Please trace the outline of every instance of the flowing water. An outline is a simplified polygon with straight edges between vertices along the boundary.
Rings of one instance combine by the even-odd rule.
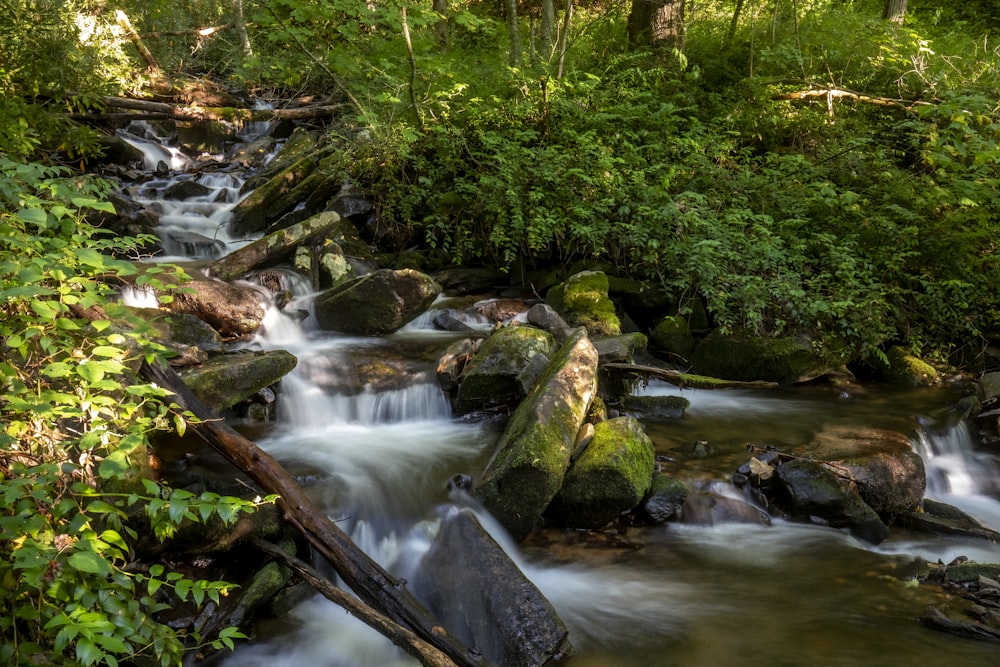
[[[837,530],[799,524],[636,527],[605,535],[549,529],[518,546],[468,496],[447,494],[446,481],[456,473],[481,474],[500,433],[498,423],[455,418],[434,379],[434,360],[456,335],[433,331],[426,316],[386,338],[348,338],[317,331],[311,316],[300,322],[272,310],[254,347],[287,349],[299,357],[298,367],[283,381],[274,423],[242,425],[258,443],[298,475],[310,493],[368,553],[399,577],[408,577],[429,545],[443,516],[458,506],[470,506],[529,578],[546,594],[568,627],[577,653],[569,662],[573,667],[799,665],[964,665],[972,667],[999,664],[995,646],[928,631],[916,621],[935,596],[912,581],[917,559],[949,561],[960,554],[984,562],[1000,562],[1000,545],[980,541],[908,535],[897,530],[885,544],[872,548]],[[818,433],[844,427],[887,428],[909,434],[928,465],[929,495],[956,504],[1000,529],[997,461],[974,453],[965,424],[939,416],[955,397],[944,391],[862,391],[850,396],[815,388],[775,391],[684,391],[654,382],[641,390],[653,394],[681,393],[692,402],[683,419],[645,424],[668,471],[692,483],[717,488],[748,457],[747,445],[793,447],[807,443]],[[257,640],[221,662],[227,667],[367,667],[416,664],[386,640],[318,595],[300,604],[287,618],[259,625]],[[392,387],[355,386],[350,376],[357,364],[372,359],[406,360],[400,381]],[[199,232],[225,221],[225,213],[199,214]],[[700,441],[708,444],[700,457],[685,455],[687,445]],[[296,307],[309,308],[309,293],[299,287]],[[186,225],[169,214],[164,227]]]

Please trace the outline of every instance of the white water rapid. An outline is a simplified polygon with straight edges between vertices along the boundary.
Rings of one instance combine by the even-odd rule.
[[[916,664],[982,667],[996,664],[995,647],[929,632],[916,621],[931,597],[906,581],[916,557],[947,560],[961,554],[986,562],[1000,562],[1000,546],[988,542],[942,538],[892,541],[876,549],[829,528],[776,521],[771,525],[733,524],[699,527],[672,524],[593,533],[550,531],[520,547],[467,495],[447,493],[446,482],[455,473],[481,474],[500,432],[496,423],[455,418],[435,379],[434,362],[455,335],[432,330],[433,314],[425,314],[394,335],[383,338],[348,338],[317,330],[311,315],[302,320],[285,314],[308,309],[312,294],[299,283],[293,283],[294,302],[282,312],[270,309],[261,335],[249,346],[290,351],[299,359],[296,369],[282,381],[275,423],[253,425],[256,441],[284,464],[366,552],[397,576],[409,578],[432,541],[443,517],[458,507],[472,507],[491,534],[551,602],[568,627],[576,652],[571,667],[742,667],[747,664],[906,667]],[[916,415],[943,407],[941,394],[922,395],[919,408],[912,395],[870,394],[842,398],[808,389],[781,392],[681,390],[651,382],[647,393],[680,393],[692,402],[683,419],[646,424],[659,452],[669,455],[687,442],[707,441],[712,451],[688,482],[725,479],[746,456],[746,442],[792,446],[806,442],[826,425],[861,424],[912,432],[933,480],[930,491],[991,523],[996,505],[988,489],[1000,476],[977,457],[960,430],[925,425]],[[389,642],[323,598],[314,596],[299,604],[288,617],[258,626],[255,640],[214,661],[227,667],[387,667],[417,664]],[[233,247],[225,235],[226,215],[236,196],[236,183],[177,174],[140,185],[136,194],[164,212],[163,235],[192,231],[224,254]],[[158,197],[186,178],[216,192],[185,199],[183,213]],[[387,367],[386,377],[357,382],[359,368]],[[192,248],[179,242],[171,251],[188,257]],[[988,506],[984,517],[973,505]]]

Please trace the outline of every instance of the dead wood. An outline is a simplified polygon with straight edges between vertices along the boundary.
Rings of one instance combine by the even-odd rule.
[[[812,89],[792,92],[775,95],[772,99],[783,100],[826,99],[828,107],[828,111],[832,117],[832,107],[834,99],[843,99],[896,108],[908,111],[917,106],[932,106],[932,103],[923,101],[872,96],[841,89],[829,88],[827,89]]]
[[[746,388],[776,388],[780,385],[776,382],[760,381],[740,381],[726,380],[685,373],[678,371],[650,366],[614,362],[600,365],[604,368],[660,379],[679,387],[684,388],[715,389]]]
[[[386,637],[422,663],[430,667],[454,667],[455,663],[449,657],[408,630],[336,586],[313,568],[303,561],[290,555],[274,544],[260,539],[251,542],[258,548],[298,573],[313,589]]]
[[[420,638],[444,653],[459,666],[488,665],[479,653],[465,647],[445,630],[422,604],[405,586],[405,582],[396,579],[366,554],[310,499],[275,459],[220,420],[193,395],[176,372],[160,364],[149,364],[144,362],[139,370],[143,379],[173,392],[175,401],[181,409],[189,411],[199,420],[188,428],[254,481],[268,494],[277,494],[280,498],[278,502],[286,520],[294,526],[331,565],[347,586],[365,603],[399,624],[411,630]]]
[[[106,96],[103,100],[106,107],[116,109],[129,109],[152,114],[163,114],[166,118],[183,121],[225,120],[236,121],[305,120],[332,116],[340,110],[342,105],[318,105],[281,109],[251,109],[231,107],[216,107],[188,106],[138,99]],[[82,119],[100,119],[100,114],[82,114],[74,117]]]

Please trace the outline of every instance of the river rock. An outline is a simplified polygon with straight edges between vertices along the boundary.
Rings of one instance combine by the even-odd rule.
[[[315,315],[321,328],[351,335],[380,336],[392,333],[426,310],[440,293],[441,288],[430,276],[413,270],[405,269],[395,271],[384,269],[329,289],[319,294],[315,300]]]
[[[723,333],[717,328],[698,344],[691,359],[692,372],[731,380],[748,381],[771,381],[783,384],[791,384],[817,378],[840,366],[847,361],[846,352],[821,353],[815,349],[807,337],[764,338],[745,332]]]
[[[552,334],[530,326],[508,326],[496,331],[482,342],[477,353],[465,367],[461,377],[456,399],[456,409],[461,413],[511,406],[516,404],[526,396],[545,367],[557,347]]]
[[[897,386],[910,387],[932,386],[940,382],[939,374],[935,368],[915,355],[907,348],[900,346],[892,346],[886,350],[886,359],[873,359],[877,377],[883,381]]]
[[[593,438],[567,472],[561,488],[545,514],[555,517],[567,526],[577,528],[598,528],[636,507],[650,489],[655,468],[655,449],[641,423],[630,417],[620,417],[595,424]]]
[[[320,132],[299,126],[287,137],[280,150],[266,165],[260,172],[247,179],[241,189],[243,194],[256,190],[262,185],[297,162],[315,152],[320,136]]]
[[[217,120],[200,120],[198,121],[178,121],[174,123],[178,145],[182,150],[191,155],[199,155],[204,153],[217,154],[224,152],[226,144],[236,138],[236,133],[232,124]]]
[[[208,187],[194,180],[188,179],[186,180],[180,180],[175,182],[164,190],[162,197],[168,200],[184,200],[208,195],[211,191]]]
[[[788,511],[794,518],[822,523],[835,528],[845,528],[855,536],[873,544],[880,544],[889,534],[889,530],[872,508],[868,506],[857,492],[841,484],[837,477],[827,468],[819,463],[803,459],[797,459],[784,464],[775,469],[772,500]]]
[[[560,344],[566,340],[572,333],[572,329],[560,315],[548,304],[540,303],[532,306],[527,312],[527,321],[531,324],[551,333],[555,338],[556,342]]]
[[[891,520],[894,516],[911,512],[921,504],[926,488],[926,475],[923,460],[912,448],[909,437],[901,433],[882,429],[850,427],[828,427],[816,435],[811,446],[806,450],[812,458],[825,461],[835,461],[840,472],[850,477],[862,499],[884,519]]]
[[[466,365],[473,357],[478,347],[478,343],[469,337],[450,344],[439,360],[436,373],[440,385],[443,391],[450,394],[458,388],[461,375]]]
[[[600,364],[619,362],[631,363],[634,355],[645,350],[649,341],[643,333],[634,332],[615,336],[596,338],[592,341],[599,354]]]
[[[596,391],[597,353],[583,329],[578,329],[557,351],[529,394],[516,409],[474,494],[477,498],[519,541],[534,527],[559,489],[569,465],[574,442]]]
[[[416,595],[425,601],[430,611],[464,645],[478,648],[488,664],[524,667],[548,665],[568,657],[572,651],[567,630],[548,601],[485,530],[469,509],[452,511],[444,520],[435,541],[421,561],[411,584]]]
[[[276,143],[275,138],[269,135],[263,135],[249,142],[237,144],[227,155],[226,161],[231,164],[236,164],[245,169],[259,169],[265,165],[268,157],[274,151]]]
[[[653,523],[663,523],[677,518],[689,493],[688,487],[682,482],[666,475],[658,474],[653,477],[650,490],[642,506],[643,511]]]
[[[691,403],[687,398],[675,395],[657,396],[646,396],[626,395],[621,398],[621,409],[631,415],[641,419],[645,418],[662,419],[679,419],[683,417],[685,411]]]
[[[292,164],[255,189],[233,209],[230,224],[232,235],[237,238],[251,236],[265,230],[269,224],[281,217],[293,205],[289,200],[290,193],[315,171],[319,163],[319,156],[315,153],[311,153]]]
[[[613,303],[608,295],[608,280],[606,275],[599,271],[583,271],[570,277],[564,282],[550,289],[547,294],[545,301],[550,305],[572,326],[584,326],[592,337],[621,335],[621,326]]]
[[[765,525],[771,525],[770,516],[763,510],[744,500],[704,490],[694,490],[686,496],[681,507],[679,521],[686,524],[704,526],[711,526],[729,523],[745,523]]]
[[[276,350],[263,352],[245,352],[217,355],[201,365],[183,370],[180,375],[194,394],[204,403],[217,411],[235,405],[267,387],[276,383],[294,368],[297,362],[297,358],[285,350]]]
[[[958,508],[951,505],[927,498],[923,500],[919,511],[912,511],[898,517],[899,524],[908,529],[935,534],[950,535],[988,540],[993,542],[1000,543],[1000,533],[986,526],[970,515]]]
[[[192,314],[210,325],[225,339],[242,337],[254,333],[260,326],[263,321],[265,313],[260,296],[252,289],[244,288],[221,281],[208,279],[196,274],[192,280],[183,284],[182,289],[172,290],[169,295],[174,299],[161,307],[171,312]]]

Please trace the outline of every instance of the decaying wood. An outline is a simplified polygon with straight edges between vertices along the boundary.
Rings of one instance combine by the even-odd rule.
[[[234,28],[236,24],[231,23],[227,24],[182,30],[170,31],[161,31],[146,33],[146,39],[154,39],[169,36],[185,36],[189,35],[203,37],[210,36],[218,32],[229,29]]]
[[[771,99],[780,100],[801,100],[822,98],[827,101],[828,108],[832,116],[832,100],[843,99],[902,109],[908,111],[917,106],[933,106],[932,103],[916,100],[899,99],[870,96],[841,89],[829,88],[827,89],[812,89],[792,92],[776,95]]]
[[[173,392],[175,402],[184,410],[188,410],[201,420],[190,425],[189,429],[247,475],[267,493],[279,495],[278,504],[288,522],[294,526],[331,565],[344,582],[362,601],[413,632],[419,637],[445,654],[459,667],[488,664],[479,653],[465,647],[442,627],[405,586],[405,582],[396,579],[368,556],[309,498],[282,466],[267,453],[220,420],[193,395],[176,372],[160,364],[143,363],[139,373],[144,379]]]
[[[391,619],[361,602],[356,598],[337,587],[313,568],[303,561],[290,555],[274,544],[263,540],[253,540],[254,545],[298,573],[313,589],[389,639],[422,663],[430,667],[454,667],[455,663],[446,655]]]
[[[118,9],[116,12],[116,20],[119,25],[126,33],[147,65],[147,70],[151,72],[159,71],[159,66],[133,26],[126,13]]]
[[[130,109],[147,113],[164,114],[166,118],[184,121],[215,120],[267,121],[276,120],[300,120],[327,117],[336,114],[341,107],[340,105],[316,105],[286,109],[251,109],[228,107],[214,107],[186,106],[146,100],[108,96],[102,99],[106,107],[117,109]],[[84,115],[81,118],[92,118],[96,116]]]
[[[719,379],[685,373],[678,371],[650,366],[614,362],[604,364],[600,367],[661,379],[680,388],[717,389],[744,388],[776,388],[780,385],[776,382],[760,381],[735,381]]]

